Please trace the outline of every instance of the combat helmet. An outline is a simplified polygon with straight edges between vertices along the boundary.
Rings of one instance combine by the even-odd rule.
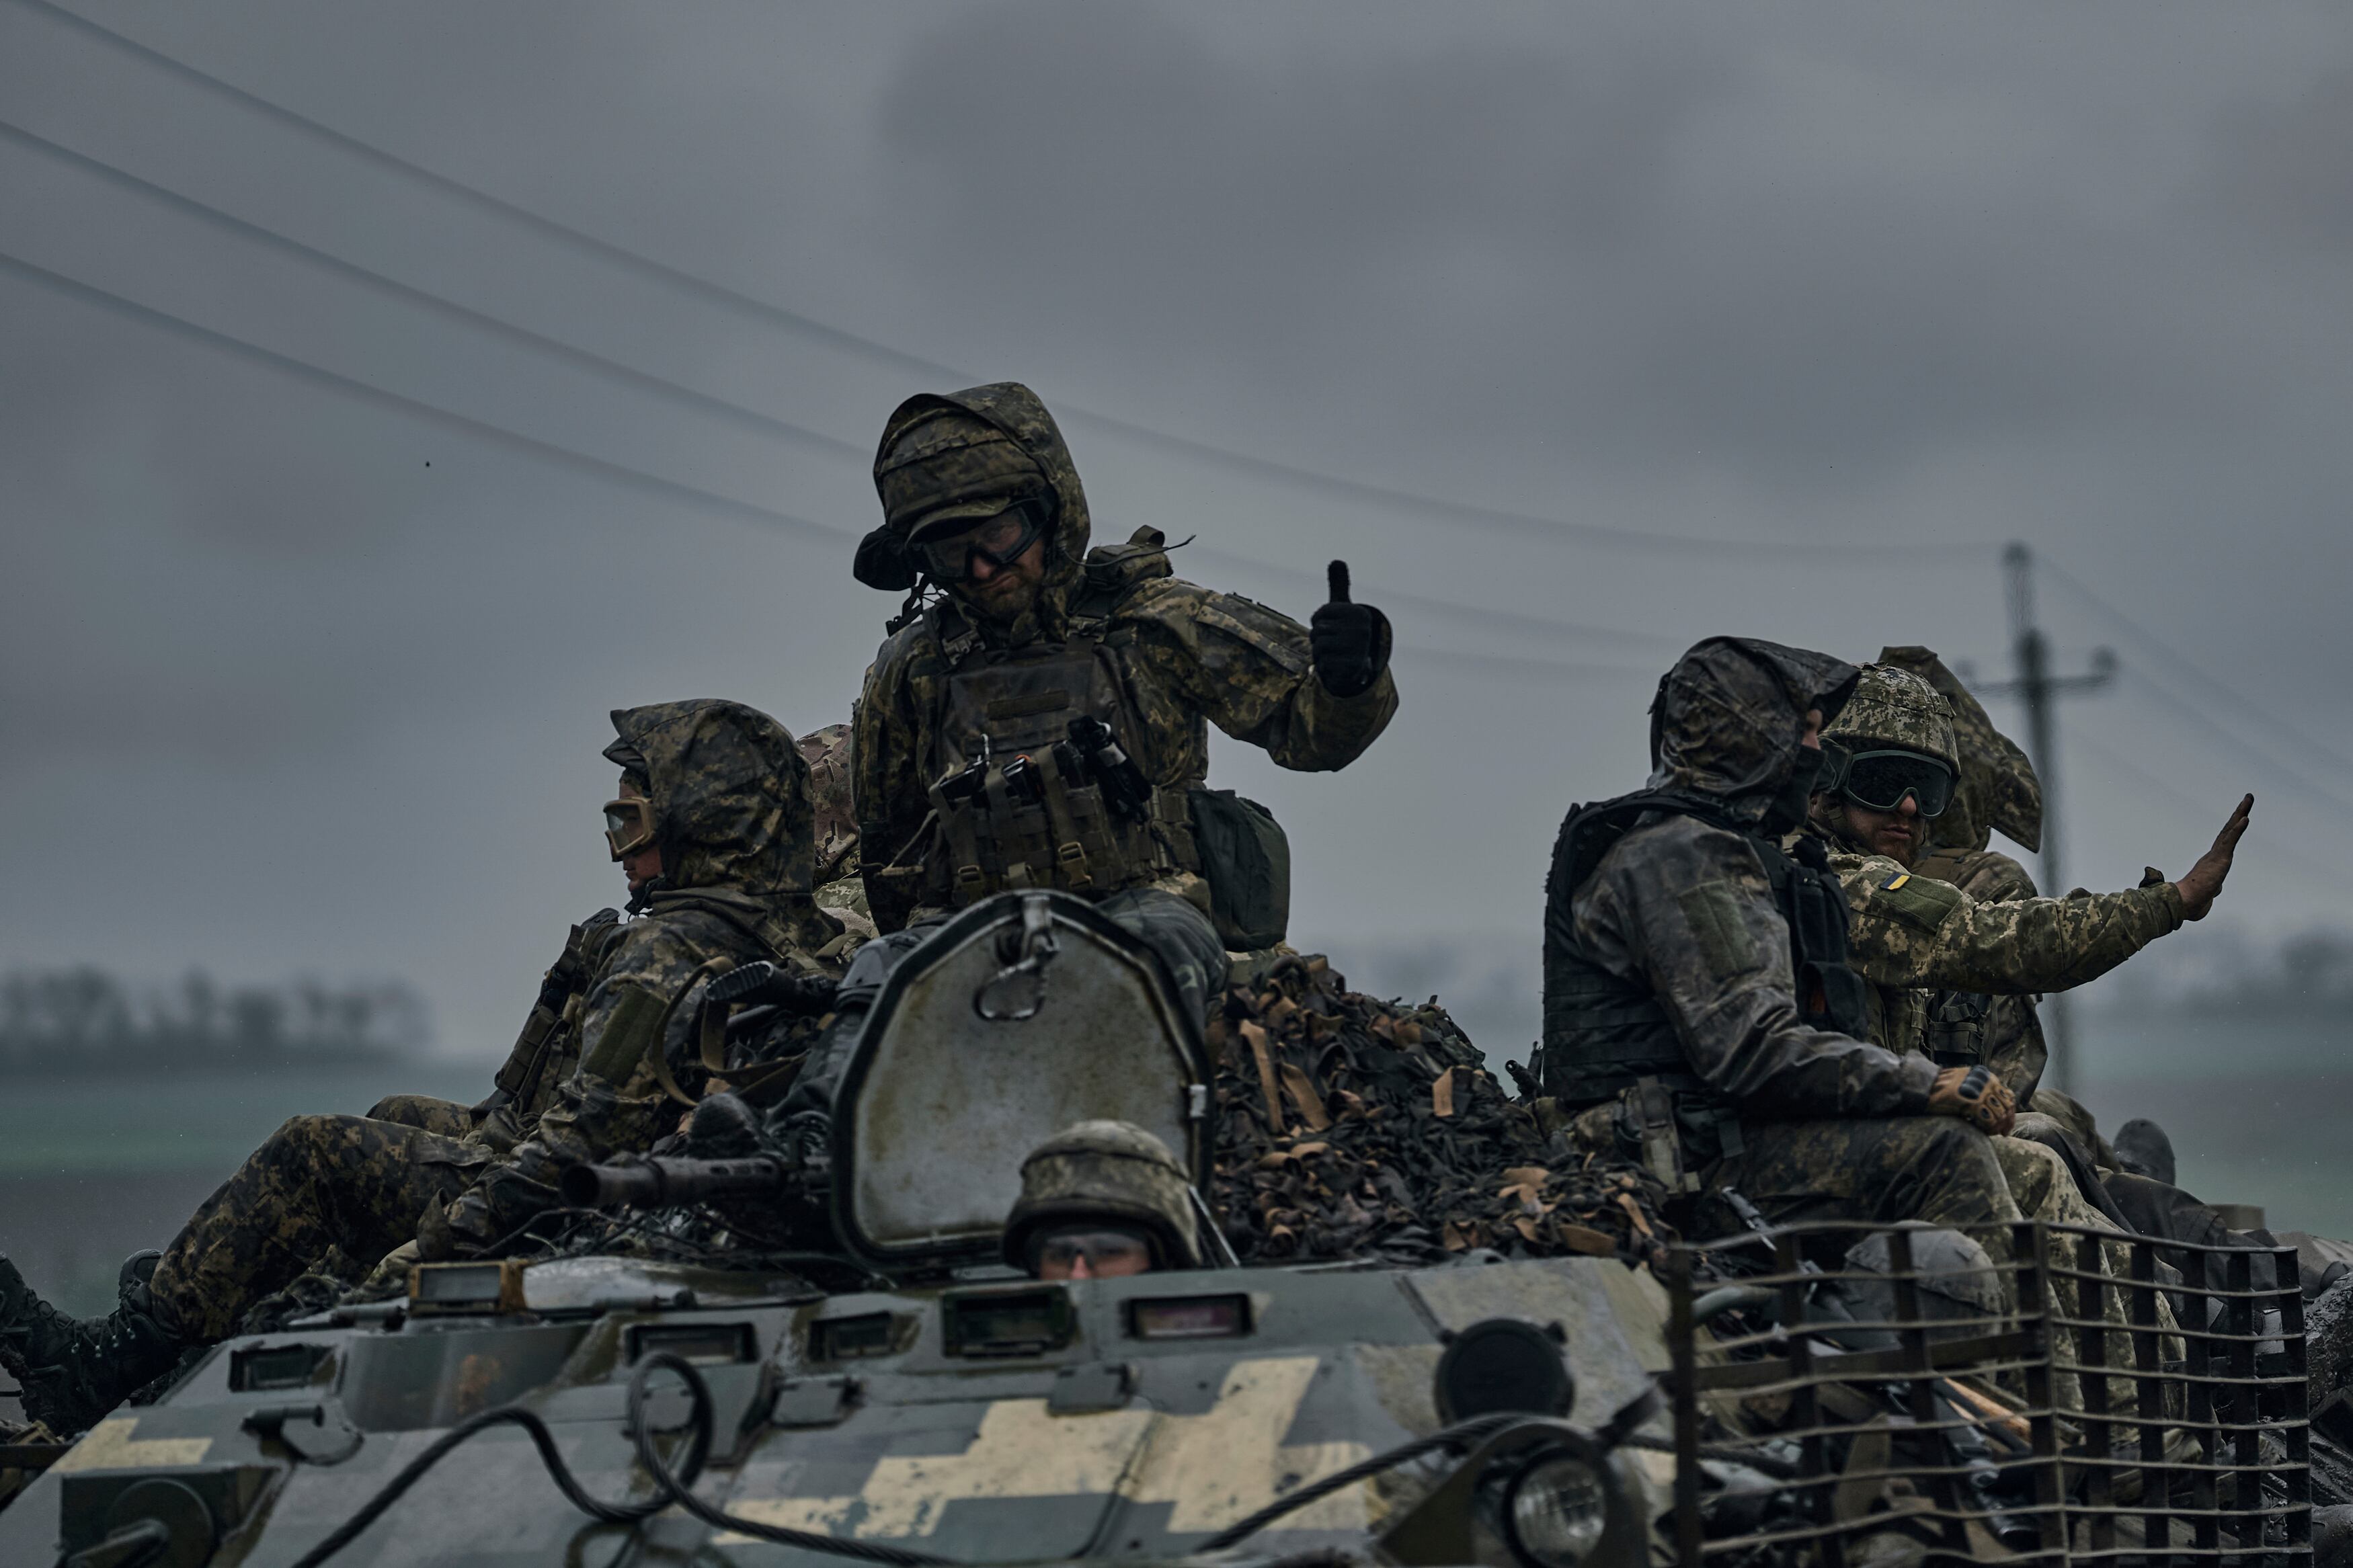
[[[1088,1221],[1134,1226],[1146,1234],[1156,1268],[1187,1268],[1199,1266],[1198,1237],[1187,1173],[1166,1145],[1152,1132],[1124,1121],[1093,1120],[1076,1122],[1037,1146],[1023,1161],[1021,1195],[1009,1213],[1004,1233],[1004,1258],[1011,1267],[1029,1269],[1032,1241],[1048,1226]]]
[[[1851,754],[1875,749],[1902,749],[1939,760],[1957,775],[1960,766],[1951,706],[1928,680],[1911,670],[1888,663],[1864,665],[1852,696],[1823,732],[1824,741],[1834,742]]]

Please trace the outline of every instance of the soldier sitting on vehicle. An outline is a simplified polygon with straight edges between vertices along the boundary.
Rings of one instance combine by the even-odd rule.
[[[1201,1020],[1226,981],[1229,952],[1279,942],[1289,872],[1279,828],[1256,805],[1206,789],[1208,724],[1266,750],[1280,766],[1308,771],[1347,767],[1380,735],[1397,708],[1387,618],[1337,592],[1306,627],[1262,605],[1174,578],[1159,532],[1144,528],[1124,545],[1090,550],[1091,520],[1084,493],[1053,417],[1028,387],[1006,383],[908,399],[887,421],[873,470],[885,521],[860,543],[855,571],[869,585],[908,590],[928,580],[943,595],[902,617],[871,666],[853,723],[851,765],[861,873],[880,939],[865,947],[842,986],[838,1023],[800,1075],[790,1105],[804,1140],[817,1139],[862,1017],[892,969],[953,912],[1008,889],[1051,888],[1086,899],[1156,953],[1187,1008]]]
[[[1176,579],[1157,531],[1141,529],[1127,544],[1091,551],[1088,502],[1053,417],[1028,387],[1008,382],[907,400],[887,421],[873,470],[885,520],[859,552],[860,581],[905,589],[925,578],[944,593],[900,623],[871,665],[854,723],[853,766],[864,878],[875,922],[887,934],[1012,888],[1057,888],[1088,899],[1160,952],[1181,993],[1198,1009],[1223,985],[1226,951],[1272,945],[1273,889],[1243,887],[1206,860],[1230,835],[1201,831],[1207,813],[1226,829],[1243,803],[1206,791],[1208,724],[1261,748],[1286,769],[1335,771],[1354,763],[1382,731],[1397,708],[1387,618],[1337,592],[1306,627],[1257,603]],[[1261,812],[1239,831],[1261,836],[1278,832]]]
[[[171,1366],[187,1348],[228,1336],[251,1305],[288,1284],[332,1247],[370,1260],[417,1239],[427,1257],[488,1249],[555,1204],[554,1184],[566,1166],[649,1146],[678,1117],[670,1085],[701,1080],[686,995],[703,978],[759,959],[814,972],[814,952],[839,934],[809,900],[812,834],[807,769],[788,732],[765,715],[734,702],[696,700],[614,711],[617,739],[604,753],[622,767],[621,795],[606,807],[607,846],[628,879],[635,919],[589,934],[578,984],[524,1039],[533,1058],[500,1119],[521,1141],[492,1136],[488,1122],[458,1138],[417,1124],[353,1116],[301,1116],[288,1121],[198,1209],[143,1279],[127,1277],[120,1307],[106,1318],[80,1321],[56,1312],[0,1258],[0,1363],[21,1380],[27,1412],[58,1430],[77,1430]]]
[[[1694,646],[1661,681],[1651,710],[1651,780],[1644,792],[1571,811],[1556,846],[1546,895],[1541,1089],[1573,1117],[1573,1135],[1597,1146],[1634,1150],[1674,1193],[1734,1187],[1775,1224],[1820,1219],[1980,1227],[2019,1217],[1987,1135],[2008,1132],[2015,1111],[2007,1088],[1984,1069],[1947,1068],[1870,1044],[1862,984],[1846,963],[1844,899],[1813,843],[1785,855],[1779,838],[1802,822],[1821,755],[1818,736],[1854,689],[1858,670],[1831,657],[1751,639],[1715,637]]]
[[[1180,1163],[1159,1137],[1128,1121],[1100,1120],[1077,1122],[1039,1145],[1023,1161],[1021,1195],[1008,1215],[1004,1234],[1004,1258],[1008,1265],[1047,1280],[1135,1275],[1155,1269],[1196,1268],[1199,1265],[1198,1232],[1187,1178]]]
[[[1955,885],[1915,870],[1930,830],[1959,800],[1964,772],[1949,701],[1924,675],[1889,662],[1865,667],[1855,696],[1823,735],[1827,768],[1805,831],[1823,840],[1852,909],[1851,943],[1855,968],[1870,984],[1871,1037],[1895,1051],[1926,1056],[1942,1066],[2002,1068],[2014,1093],[2031,1093],[2041,1068],[2039,1028],[2030,1041],[1988,1042],[1984,1027],[1994,998],[2071,988],[2105,973],[2154,940],[2206,913],[2223,885],[2253,802],[2242,800],[2208,852],[2185,878],[2110,894],[1979,900]],[[2086,1157],[2046,1116],[2021,1119],[2021,1137],[1997,1140],[1997,1151],[2024,1213],[2063,1223],[2124,1222]],[[2009,1044],[2006,1061],[1992,1060],[1995,1045]]]

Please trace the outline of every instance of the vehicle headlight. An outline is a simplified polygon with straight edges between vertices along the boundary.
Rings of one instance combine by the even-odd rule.
[[[1599,1542],[1607,1524],[1608,1499],[1604,1483],[1592,1465],[1571,1455],[1554,1450],[1537,1455],[1512,1478],[1502,1499],[1501,1516],[1507,1545],[1525,1568],[1575,1568]]]

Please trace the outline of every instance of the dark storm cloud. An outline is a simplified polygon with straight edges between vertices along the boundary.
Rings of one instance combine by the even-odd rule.
[[[1405,707],[1379,749],[1344,775],[1289,776],[1220,742],[1217,779],[1271,804],[1293,834],[1303,941],[1451,940],[1532,953],[1538,858],[1566,804],[1638,783],[1649,681],[1683,642],[1735,629],[1860,656],[1921,640],[2000,674],[2006,651],[1992,542],[2022,535],[2236,686],[2332,734],[2345,730],[2348,455],[2347,36],[2330,10],[2092,5],[2038,15],[1952,8],[1019,4],[659,10],[561,0],[363,7],[267,0],[169,8],[89,0],[89,14],[306,114],[642,253],[920,354],[1186,436],[1405,489],[1626,528],[1735,539],[1989,544],[1981,558],[1900,565],[1560,547],[1242,476],[1073,421],[1073,446],[1106,534],[1149,522],[1203,536],[1183,571],[1306,615],[1326,559],[1348,555],[1366,598],[1393,587]],[[11,852],[23,888],[0,935],[29,961],[99,958],[131,973],[404,973],[426,988],[453,1045],[501,1047],[565,923],[615,895],[595,821],[608,708],[701,693],[742,698],[803,730],[842,718],[894,600],[847,584],[848,542],[874,521],[863,448],[896,402],[934,380],[658,283],[289,130],[7,3],[0,5],[0,115],[87,154],[470,308],[849,444],[851,456],[712,415],[479,331],[12,145],[0,146],[0,250],[467,417],[841,531],[836,542],[669,499],[238,361],[18,280],[0,279],[0,506],[13,596],[0,625],[0,809],[47,830]],[[2188,860],[2255,766],[2224,733],[2245,717],[2163,694],[2129,645],[2125,684],[2068,710],[2074,879],[2107,886]],[[2258,922],[2301,920],[2353,866],[2341,813],[2272,793],[2237,907]],[[2119,632],[2046,579],[2043,611],[2069,668]]]
[[[2258,323],[2198,301],[2232,291],[2217,226],[2126,195],[2066,117],[1912,60],[1854,59],[1817,26],[1741,37],[1677,12],[1587,15],[1540,36],[1299,43],[1253,49],[1194,14],[1050,1],[968,11],[915,46],[884,100],[884,133],[901,154],[887,186],[911,250],[1017,320],[1073,321],[1146,361],[1222,368],[1314,403],[1343,365],[1354,388],[1346,413],[1509,451],[1542,440],[1588,463],[1648,467],[1669,452],[1833,489],[1939,452],[2072,427],[2190,426],[2263,387],[2245,359],[2319,324]],[[2310,144],[2263,162],[2342,201],[2324,151],[2335,102],[2325,83],[2269,133]],[[2278,198],[2300,216],[2316,205],[2298,188]]]

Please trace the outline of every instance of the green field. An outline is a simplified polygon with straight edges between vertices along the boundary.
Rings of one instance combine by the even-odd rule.
[[[0,1177],[216,1170],[224,1175],[287,1117],[306,1112],[364,1112],[384,1095],[399,1090],[473,1101],[488,1093],[493,1064],[433,1062],[387,1063],[357,1068],[151,1077],[140,1082],[101,1077],[16,1078],[0,1080]]]

